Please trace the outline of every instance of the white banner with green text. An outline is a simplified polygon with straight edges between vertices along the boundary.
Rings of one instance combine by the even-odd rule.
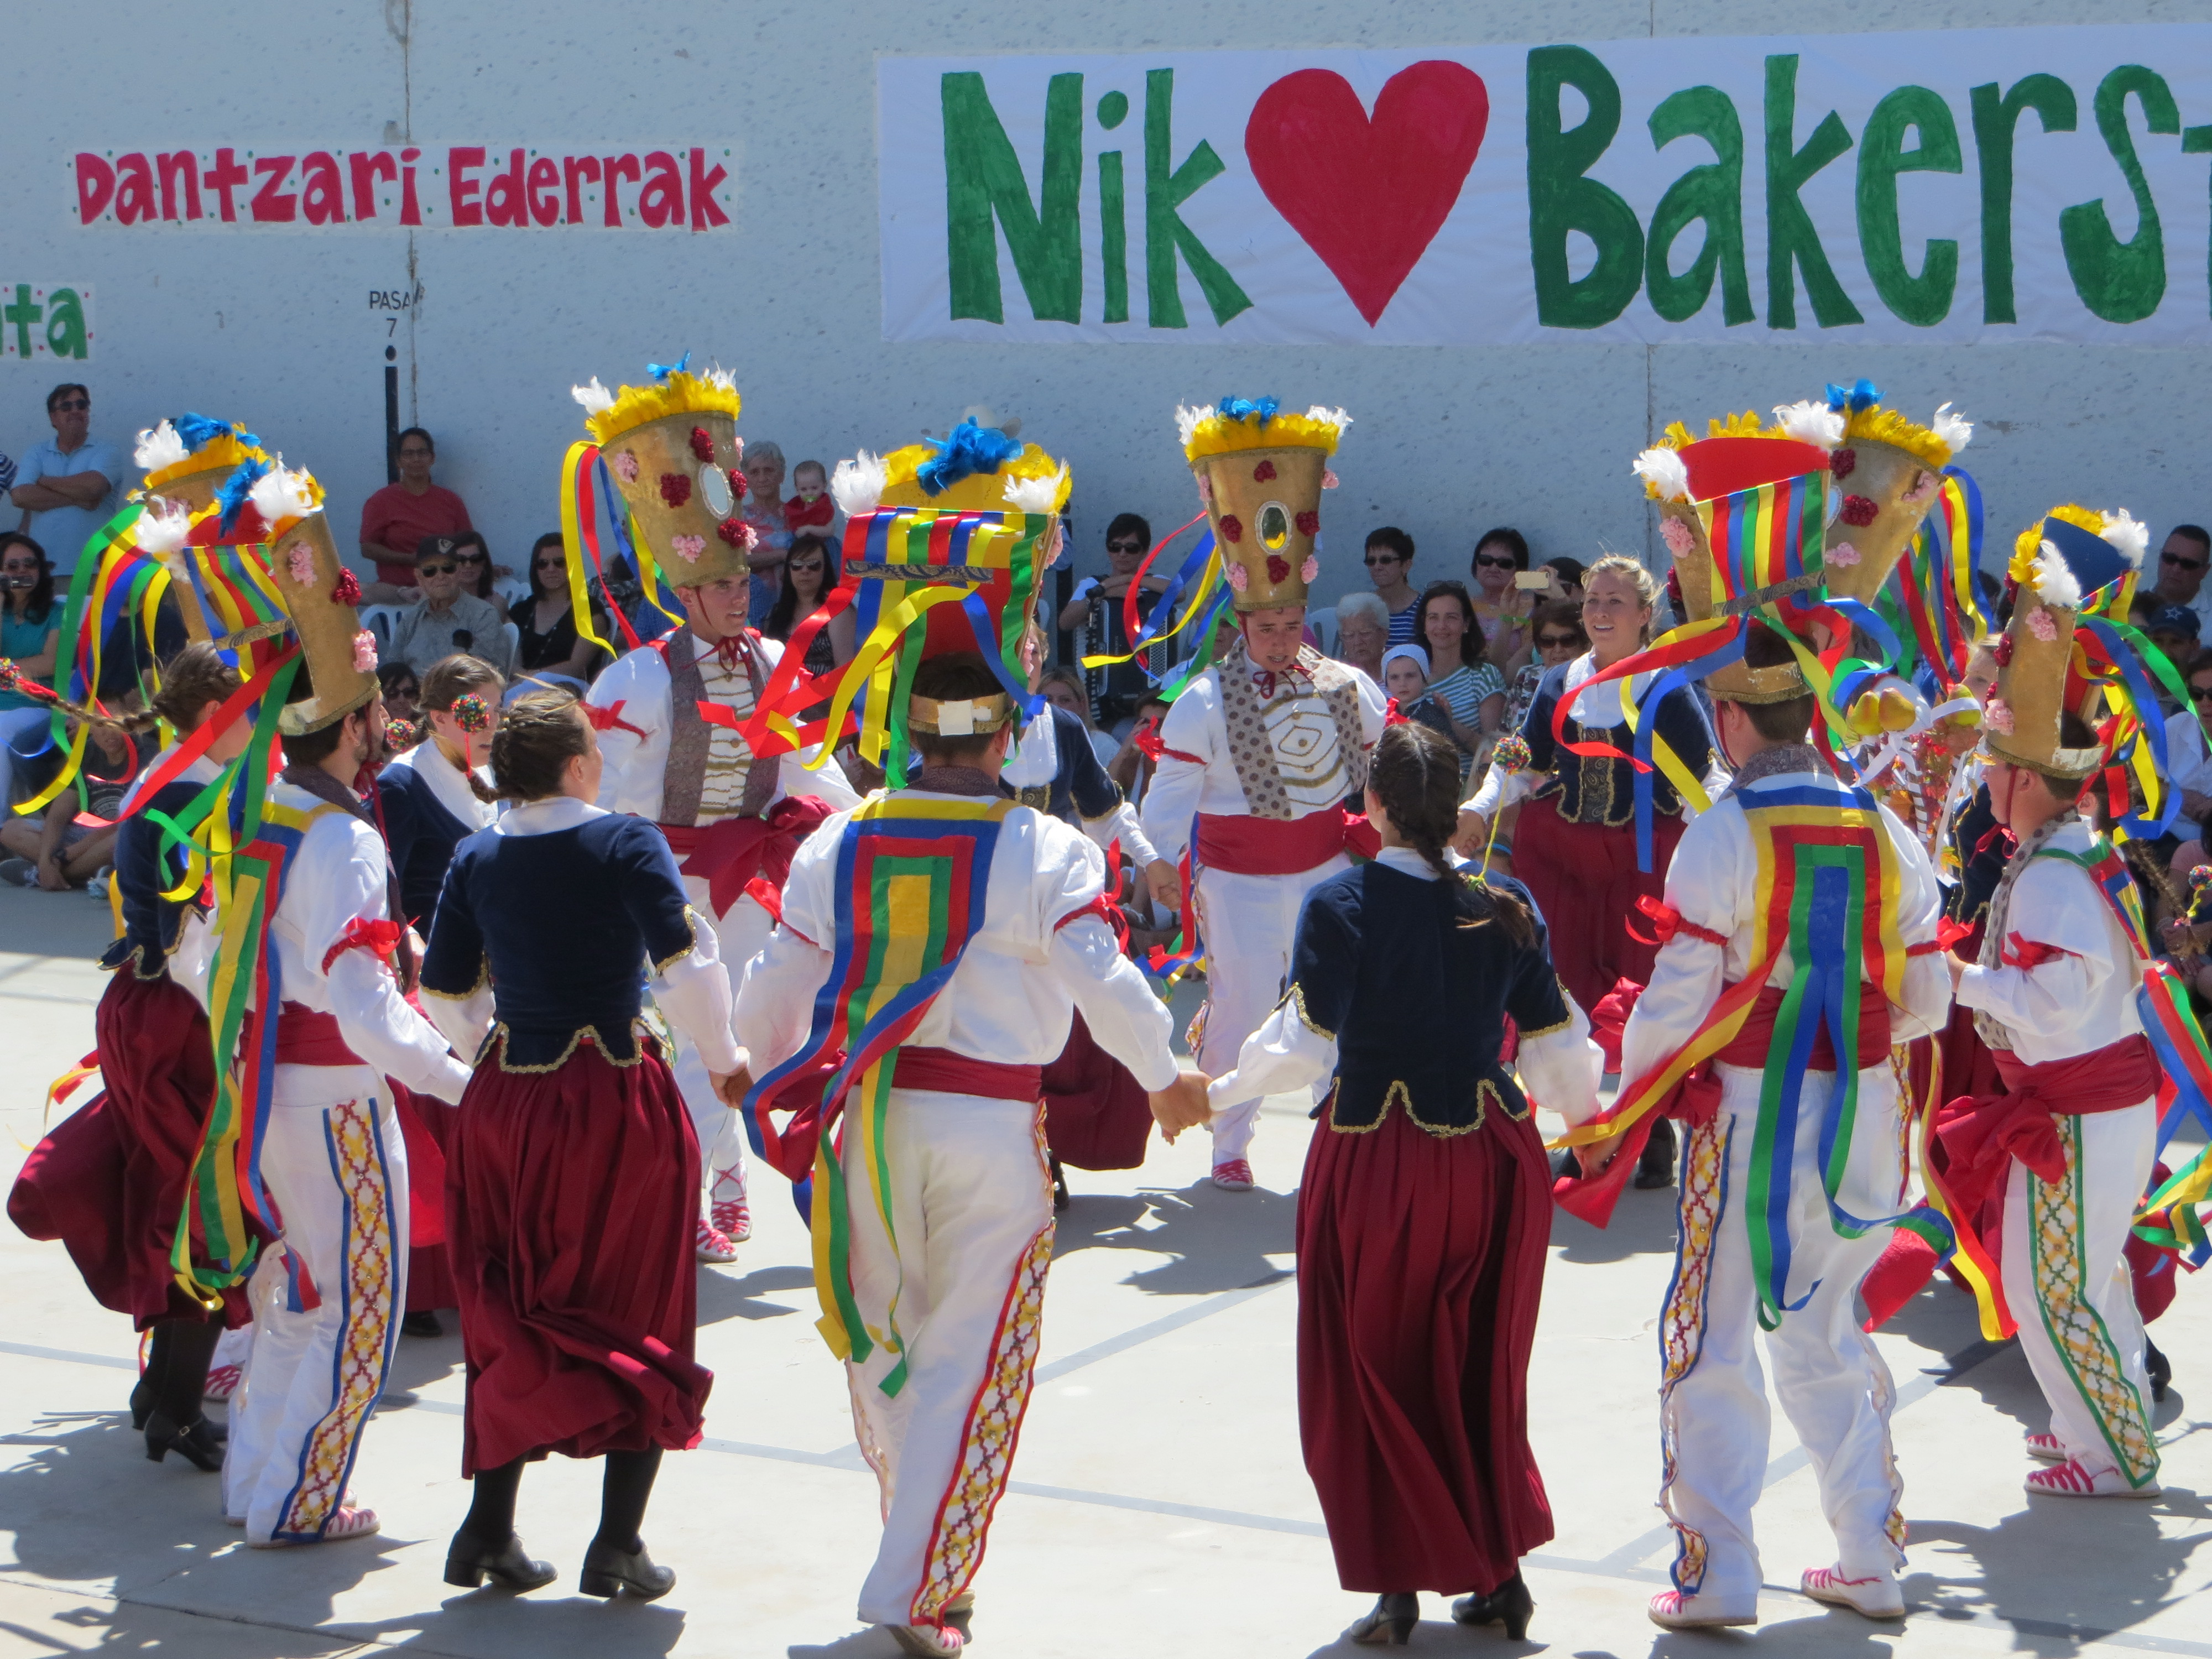
[[[1822,331],[1856,342],[2043,340],[2160,344],[2212,342],[2212,24],[1620,40],[1389,52],[1322,50],[878,58],[878,97],[884,337],[894,341],[1362,343],[1467,346],[1576,337],[1659,342],[1802,338]]]

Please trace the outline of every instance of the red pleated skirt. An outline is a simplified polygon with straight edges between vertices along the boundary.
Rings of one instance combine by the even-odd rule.
[[[1638,870],[1636,829],[1575,823],[1559,817],[1556,796],[1544,796],[1523,804],[1514,836],[1514,872],[1528,887],[1547,925],[1552,960],[1562,982],[1587,1013],[1623,978],[1639,986],[1647,985],[1658,948],[1632,937],[1627,927],[1640,896],[1663,897],[1665,874],[1685,825],[1681,817],[1655,813],[1653,827],[1654,869],[1647,874]]]
[[[1535,1127],[1493,1111],[1481,1128],[1448,1139],[1431,1136],[1395,1109],[1374,1131],[1346,1133],[1320,1121],[1310,1146],[1297,1205],[1298,1405],[1305,1463],[1317,1490],[1343,1588],[1367,1593],[1492,1591],[1513,1576],[1521,1558],[1553,1537],[1552,1513],[1527,1435],[1527,1374],[1537,1320],[1552,1210],[1548,1168]]]
[[[496,1047],[478,1066],[459,1108],[448,1146],[446,1221],[466,1357],[464,1474],[555,1451],[574,1457],[697,1444],[713,1375],[694,1361],[699,1154],[690,1116],[666,1065],[649,1046],[635,1066],[617,1066],[586,1042],[551,1073],[507,1073]]]
[[[1048,1149],[1063,1164],[1090,1170],[1130,1170],[1142,1166],[1153,1121],[1146,1092],[1129,1072],[1096,1042],[1079,1011],[1074,1016],[1071,1036],[1060,1056],[1043,1069],[1042,1084]]]
[[[445,1153],[459,1110],[432,1096],[416,1093],[387,1079],[401,1126],[409,1163],[410,1228],[405,1311],[410,1313],[459,1306],[458,1291],[450,1264],[444,1217]]]
[[[104,1090],[52,1129],[27,1158],[9,1200],[9,1216],[32,1238],[62,1240],[98,1302],[131,1316],[140,1331],[164,1320],[202,1321],[210,1316],[175,1284],[172,1252],[190,1176],[216,1085],[209,1022],[191,994],[166,977],[142,981],[128,963],[112,973],[94,1015]],[[250,1317],[242,1286],[226,1293],[222,1316],[228,1325],[243,1325]]]

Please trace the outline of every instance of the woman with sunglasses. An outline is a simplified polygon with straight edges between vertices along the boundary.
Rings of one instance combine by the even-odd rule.
[[[1590,648],[1590,640],[1582,623],[1578,574],[1575,599],[1549,601],[1537,607],[1529,627],[1534,658],[1518,671],[1509,690],[1506,710],[1501,730],[1519,731],[1544,674],[1553,667],[1569,662]]]
[[[27,534],[13,532],[0,534],[0,661],[9,662],[22,678],[51,688],[57,656],[61,612],[55,602],[52,567],[40,544]],[[49,720],[50,706],[25,691],[0,690],[0,813],[7,811],[15,758],[12,740],[22,734],[27,747],[36,748],[36,739],[28,736]]]
[[[1516,528],[1499,526],[1486,532],[1476,544],[1470,566],[1476,586],[1473,605],[1483,635],[1487,654],[1493,662],[1507,663],[1522,652],[1537,595],[1516,586],[1516,575],[1528,569],[1530,556],[1527,540]]]
[[[503,567],[494,566],[482,532],[468,528],[454,537],[454,556],[461,568],[463,590],[493,606],[503,622],[509,617],[507,600],[496,586],[496,578],[513,574]]]
[[[557,532],[538,537],[530,556],[530,597],[517,605],[511,612],[520,635],[518,662],[523,672],[559,675],[586,684],[606,659],[606,653],[581,635],[575,623],[563,538]],[[611,639],[611,622],[604,608],[593,603],[590,612],[591,629],[603,639]]]
[[[816,532],[802,532],[794,538],[784,561],[780,593],[762,631],[770,639],[787,642],[796,628],[816,612],[840,580],[839,562],[828,538]],[[809,642],[804,665],[808,672],[819,673],[848,659],[854,652],[854,617],[848,609],[817,632]]]
[[[1528,751],[1518,770],[1494,767],[1462,814],[1458,846],[1469,856],[1481,859],[1492,821],[1515,801],[1523,802],[1510,848],[1497,848],[1516,856],[1508,866],[1527,886],[1549,926],[1559,976],[1586,1013],[1624,980],[1640,986],[1648,981],[1658,946],[1629,931],[1640,897],[1662,898],[1668,863],[1686,823],[1686,805],[1670,778],[1652,774],[1652,867],[1647,873],[1638,866],[1634,749],[1618,679],[1583,690],[1589,682],[1641,649],[1660,592],[1652,574],[1633,558],[1607,555],[1591,566],[1584,579],[1583,626],[1592,645],[1587,653],[1547,669],[1520,732]],[[1662,698],[1651,717],[1662,740],[1712,796],[1726,787],[1729,775],[1706,716],[1691,691],[1679,687]],[[1668,1185],[1673,1150],[1671,1133],[1655,1129],[1634,1180],[1640,1188]],[[1611,756],[1576,754],[1555,737],[1555,710],[1567,704],[1562,731],[1567,742],[1607,745]]]

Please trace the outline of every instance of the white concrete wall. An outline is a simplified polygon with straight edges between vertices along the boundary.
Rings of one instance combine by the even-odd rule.
[[[793,460],[903,443],[976,402],[1015,413],[1077,472],[1078,569],[1098,568],[1105,516],[1133,507],[1164,530],[1195,509],[1172,434],[1174,403],[1233,391],[1346,405],[1358,418],[1328,507],[1334,543],[1317,598],[1360,584],[1356,535],[1386,520],[1407,527],[1424,549],[1416,576],[1464,575],[1472,535],[1493,521],[1520,525],[1541,555],[1653,547],[1626,459],[1667,422],[1810,395],[1826,380],[1869,376],[1911,413],[1952,398],[1981,424],[1971,456],[2000,537],[2060,498],[2128,506],[2158,526],[2212,517],[2212,467],[2200,434],[2212,351],[2046,346],[1848,349],[1838,341],[1668,347],[1559,343],[1504,349],[888,346],[880,340],[872,62],[876,53],[1608,40],[1644,35],[2082,22],[2086,9],[2051,0],[1935,0],[1781,12],[1756,0],[1398,0],[1354,7],[1307,0],[1081,0],[1048,8],[919,7],[897,0],[617,8],[569,0],[331,0],[311,6],[242,0],[216,14],[144,0],[100,0],[74,7],[17,8],[6,32],[21,94],[9,118],[0,207],[11,270],[97,284],[94,430],[114,440],[183,408],[239,417],[325,479],[346,544],[365,493],[382,483],[384,313],[368,296],[419,283],[422,301],[398,328],[403,416],[437,434],[441,482],[462,492],[501,559],[520,562],[531,536],[556,525],[556,467],[580,422],[568,386],[595,373],[611,384],[689,349],[738,371],[749,439],[775,438]],[[411,135],[441,142],[732,142],[732,234],[345,231],[322,234],[80,228],[64,170],[74,152],[191,144],[378,143]],[[54,366],[0,361],[0,447],[15,452],[46,434],[40,406]],[[2212,19],[2212,0],[2100,0],[2098,21]]]

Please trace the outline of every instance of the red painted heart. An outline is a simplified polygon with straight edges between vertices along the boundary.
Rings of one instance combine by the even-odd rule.
[[[1408,66],[1385,82],[1370,118],[1343,76],[1319,68],[1297,71],[1268,86],[1255,102],[1244,135],[1248,161],[1268,200],[1329,268],[1371,327],[1424,253],[1454,205],[1486,134],[1489,107],[1486,85],[1474,71],[1457,63],[1431,59]]]

